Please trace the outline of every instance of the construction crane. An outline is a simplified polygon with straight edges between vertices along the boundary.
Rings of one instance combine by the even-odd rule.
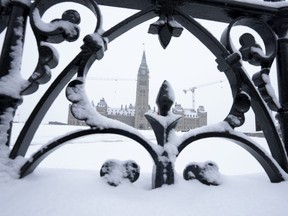
[[[200,88],[216,84],[221,83],[222,83],[227,80],[222,79],[224,80],[220,80],[204,84],[195,86],[193,87],[191,87],[187,89],[183,89],[183,91],[185,94],[189,91],[191,91],[192,95],[192,109],[195,110],[195,90]]]
[[[103,78],[99,77],[101,78],[97,77],[87,77],[87,80],[96,80],[111,81],[137,81],[137,79],[122,78]]]

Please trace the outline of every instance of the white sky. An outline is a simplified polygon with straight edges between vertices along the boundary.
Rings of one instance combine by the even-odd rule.
[[[88,97],[96,103],[103,97],[104,97],[110,107],[119,107],[135,103],[136,87],[136,81],[138,69],[141,62],[142,54],[145,45],[147,63],[150,71],[150,93],[149,98],[151,107],[155,107],[155,100],[160,86],[165,79],[170,82],[175,92],[176,102],[182,104],[183,107],[188,108],[192,107],[192,100],[191,91],[186,94],[183,91],[184,88],[205,84],[225,79],[224,74],[218,71],[216,67],[215,58],[196,38],[185,30],[179,38],[173,38],[165,51],[161,46],[156,35],[152,35],[147,33],[150,24],[158,19],[155,18],[131,30],[108,44],[108,48],[102,60],[95,63],[89,72],[89,76],[107,80],[88,80],[86,86]],[[228,82],[222,82],[197,89],[195,96],[196,107],[203,104],[208,113],[208,123],[216,123],[223,120],[229,112],[232,102],[231,92]],[[58,67],[52,70],[53,80],[63,69],[78,53],[82,44],[82,40],[85,35],[92,33],[95,27],[95,19],[92,14],[83,7],[75,4],[71,4],[80,12],[84,10],[84,13],[80,13],[82,20],[80,24],[81,34],[77,42],[70,43],[66,42],[59,45],[52,45],[57,48],[60,55],[60,59]],[[23,60],[22,71],[23,76],[28,78],[34,69],[38,58],[37,48],[34,39],[31,39],[31,31],[29,28],[27,31],[26,43],[24,48],[26,53]],[[68,102],[63,91],[54,103],[51,109],[44,119],[44,122],[53,121],[67,122]],[[108,7],[101,7],[103,18],[103,27],[106,31],[115,24],[126,17],[136,12],[132,10],[127,10]],[[16,118],[16,120],[25,121],[35,105],[48,86],[47,84],[41,86],[37,93],[24,97],[24,102],[19,108]],[[212,32],[218,40],[226,26],[226,24],[217,23],[205,21],[200,22]],[[69,9],[63,3],[62,6],[58,6],[45,14],[45,21],[60,17],[63,11]],[[254,117],[251,111],[249,111],[243,130],[254,130]],[[271,82],[276,86],[275,71],[271,73]],[[118,81],[108,80],[111,78],[118,78]],[[259,70],[251,67],[254,72]]]

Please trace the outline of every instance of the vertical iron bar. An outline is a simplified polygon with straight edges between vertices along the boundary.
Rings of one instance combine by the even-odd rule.
[[[281,105],[281,109],[277,114],[277,119],[278,119],[282,138],[286,152],[287,154],[288,150],[288,35],[287,37],[288,29],[287,20],[283,19],[275,21],[274,26],[273,26],[278,36],[278,40],[277,63],[277,71],[278,87],[279,101]]]
[[[15,79],[14,74],[11,78],[12,72],[14,73],[20,73],[21,64],[25,31],[26,24],[29,11],[29,7],[21,2],[15,1],[11,1],[11,5],[12,9],[2,50],[1,54],[0,63],[0,80],[5,88],[15,89],[15,83],[9,82]],[[22,98],[20,95],[20,91],[17,96],[11,92],[5,91],[3,87],[0,91],[0,129],[1,141],[0,145],[4,144],[9,147],[13,119],[17,108],[22,102]]]

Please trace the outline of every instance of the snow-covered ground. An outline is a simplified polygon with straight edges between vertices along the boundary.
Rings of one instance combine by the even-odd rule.
[[[69,143],[54,152],[30,175],[23,179],[10,179],[4,178],[0,179],[0,211],[1,216],[37,215],[42,216],[61,216],[65,215],[74,216],[100,216],[149,215],[174,216],[198,215],[205,216],[242,215],[265,216],[272,215],[287,216],[288,182],[276,183],[271,183],[263,170],[252,156],[232,142],[222,139],[206,139],[195,143],[183,151],[177,160],[175,168],[177,172],[176,183],[171,186],[166,186],[156,189],[151,189],[152,183],[152,161],[142,146],[127,138],[116,135],[94,135],[79,139]],[[117,187],[111,187],[100,178],[99,171],[102,165],[108,159],[128,160],[132,159],[139,164],[141,173],[138,181],[132,184],[127,182]],[[189,162],[201,162],[213,159],[218,164],[222,177],[222,184],[218,186],[207,186],[195,181],[185,181],[182,177],[183,170]],[[41,125],[32,143],[28,155],[37,150],[43,144],[59,135],[80,128],[73,126],[61,126]],[[155,143],[156,141],[152,131],[140,131]],[[22,124],[15,124],[12,140],[15,140],[17,134],[21,128]],[[265,148],[268,148],[263,138],[253,138]]]

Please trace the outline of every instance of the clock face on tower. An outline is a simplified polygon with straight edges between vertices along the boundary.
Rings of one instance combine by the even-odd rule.
[[[145,75],[144,74],[147,72],[145,70],[141,70],[141,74]]]

